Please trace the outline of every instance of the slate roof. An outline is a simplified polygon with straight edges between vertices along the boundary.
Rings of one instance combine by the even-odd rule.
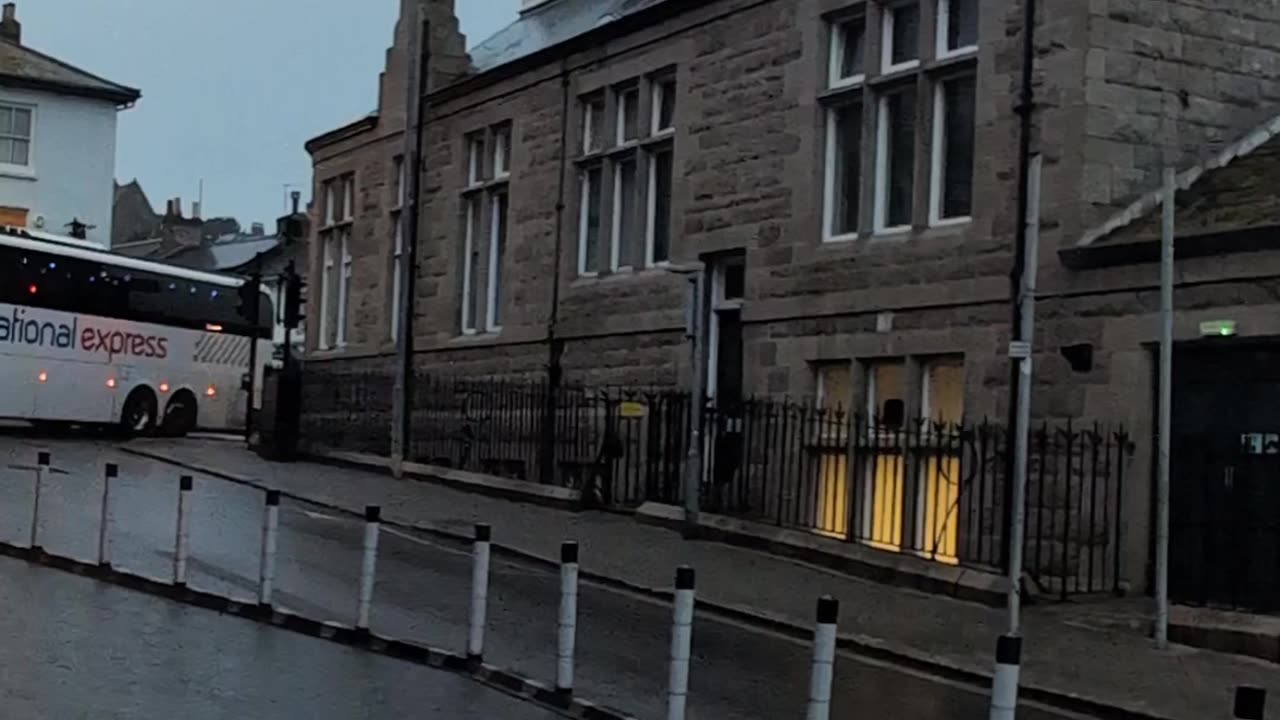
[[[1227,233],[1280,224],[1280,115],[1255,128],[1239,140],[1204,162],[1177,174],[1176,190],[1176,224],[1178,236]],[[1078,249],[1105,244],[1159,238],[1164,191],[1162,187],[1148,192],[1102,224],[1090,230],[1075,244]]]
[[[483,72],[501,66],[571,39],[602,25],[659,4],[667,0],[551,0],[548,4],[523,13],[515,22],[469,50],[474,71]]]
[[[26,46],[0,39],[0,85],[7,85],[49,90],[69,94],[96,98],[115,102],[121,105],[135,102],[142,96],[139,90],[112,82],[32,49]]]

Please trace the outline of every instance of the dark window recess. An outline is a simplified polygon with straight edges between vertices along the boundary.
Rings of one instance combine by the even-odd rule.
[[[976,45],[978,40],[979,0],[950,0],[948,11],[948,42],[947,47],[952,50]]]
[[[500,326],[502,322],[503,294],[502,290],[507,238],[508,195],[504,192],[494,196],[495,210],[495,223],[491,262],[495,263],[492,273],[494,280],[492,292],[492,301],[494,305],[492,312],[493,318],[493,325]]]
[[[972,75],[946,81],[943,86],[945,115],[945,137],[943,218],[970,216],[972,207],[972,181],[974,165],[974,146],[976,87],[976,80]]]
[[[893,24],[892,35],[892,49],[891,60],[894,65],[901,64],[919,58],[920,15],[919,5],[912,3],[895,7],[892,11]]]
[[[658,83],[659,93],[658,131],[673,127],[677,97],[676,96],[677,88],[675,79],[664,79]]]
[[[842,54],[839,59],[840,65],[840,79],[853,77],[864,74],[864,52],[866,28],[866,22],[865,17],[859,17],[841,24],[838,31],[840,33]]]
[[[654,181],[653,262],[664,262],[670,259],[670,226],[673,158],[671,150],[665,150],[655,154],[652,158],[655,174]]]
[[[886,224],[891,227],[911,225],[912,220],[912,210],[914,183],[916,106],[915,87],[911,86],[908,90],[895,93],[887,97],[888,107],[888,203]]]
[[[745,264],[739,262],[724,266],[724,299],[729,300],[741,299],[744,297],[745,285]]]
[[[856,103],[835,109],[836,114],[834,172],[836,185],[832,195],[835,205],[832,232],[836,235],[843,235],[857,232],[859,227],[862,125],[863,121],[862,103]]]

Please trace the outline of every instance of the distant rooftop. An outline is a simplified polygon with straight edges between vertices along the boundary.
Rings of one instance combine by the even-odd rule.
[[[523,12],[515,22],[469,50],[474,70],[484,72],[515,61],[583,34],[595,28],[661,3],[667,0],[551,0]]]
[[[21,25],[17,22],[15,5],[7,2],[3,7],[3,18],[0,22],[0,85],[18,86],[102,99],[125,105],[135,102],[142,96],[139,90],[115,83],[23,45],[21,38]]]

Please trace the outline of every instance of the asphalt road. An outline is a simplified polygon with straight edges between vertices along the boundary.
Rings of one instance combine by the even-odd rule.
[[[436,720],[550,720],[557,715],[461,677],[192,607],[7,558],[0,558],[0,601],[7,610],[0,615],[0,716],[28,720],[102,720],[150,718],[290,720],[340,720],[414,717]]]
[[[112,542],[116,566],[155,577],[171,578],[179,469],[125,454],[100,441],[42,441],[19,437],[0,437],[0,458],[7,466],[0,475],[0,541],[26,545],[29,536],[33,472],[13,467],[32,464],[37,446],[52,450],[56,472],[49,479],[41,500],[40,542],[49,552],[87,559],[95,558],[103,462],[119,462],[122,477],[113,486],[115,521]],[[700,615],[695,622],[689,717],[717,719],[802,717],[807,696],[810,650],[807,644]],[[647,718],[664,718],[671,610],[662,603],[584,584],[579,601],[578,688],[584,696]],[[469,603],[470,563],[468,547],[383,528],[371,625],[377,632],[462,651]],[[360,521],[287,501],[282,505],[276,603],[309,616],[352,624],[354,620],[363,528]],[[189,585],[249,600],[256,593],[263,496],[261,491],[198,475],[195,482]],[[555,623],[559,594],[558,579],[552,572],[494,559],[491,576],[486,660],[548,682],[554,678]],[[897,720],[968,720],[988,714],[988,700],[981,690],[842,654],[837,661],[833,717],[891,717]],[[1023,720],[1060,720],[1078,716],[1027,706],[1018,713]]]

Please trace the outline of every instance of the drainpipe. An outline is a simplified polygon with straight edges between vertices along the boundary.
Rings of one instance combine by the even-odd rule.
[[[1019,169],[1017,195],[1018,208],[1014,248],[1015,254],[1010,273],[1010,303],[1012,314],[1012,340],[1018,342],[1031,339],[1023,337],[1023,310],[1020,300],[1026,254],[1028,195],[1028,180],[1030,173],[1031,140],[1034,112],[1034,71],[1036,0],[1024,0],[1022,70],[1020,98],[1015,110],[1020,120],[1018,159]],[[1006,478],[1004,498],[1004,529],[1007,537],[1012,525],[1014,464],[1012,434],[1017,422],[1017,397],[1021,380],[1019,358],[1010,357],[1010,388],[1006,426],[1009,437],[1006,454]],[[1005,542],[1004,568],[1009,571],[1008,544]]]
[[[570,81],[567,63],[562,61],[561,81],[562,97],[559,176],[556,205],[554,259],[550,311],[547,332],[548,353],[547,376],[547,391],[544,401],[542,428],[539,481],[544,484],[553,484],[555,480],[555,421],[562,374],[561,359],[563,352],[563,342],[557,337],[561,288],[566,179],[568,160],[568,128],[570,108]]]

